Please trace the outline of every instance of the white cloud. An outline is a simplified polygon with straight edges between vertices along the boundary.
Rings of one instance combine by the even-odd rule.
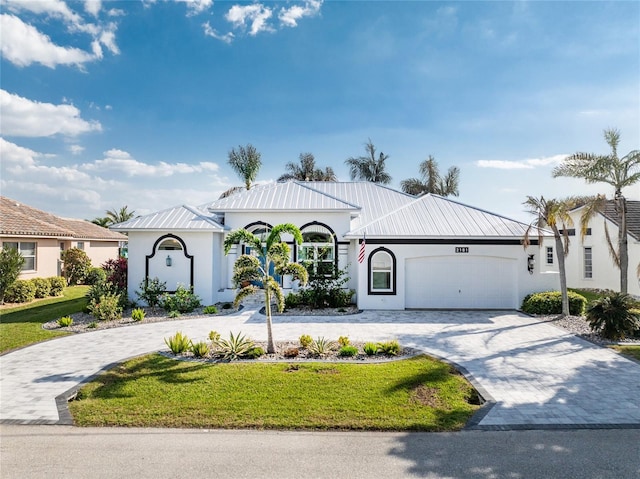
[[[7,6],[8,9],[13,12],[28,11],[37,14],[44,14],[53,18],[58,18],[74,24],[81,23],[82,21],[81,17],[70,9],[64,1],[60,0],[2,0],[2,4]]]
[[[0,125],[0,134],[11,136],[36,137],[47,137],[59,134],[69,136],[73,136],[92,131],[101,131],[101,124],[96,121],[87,121],[80,118],[80,110],[74,106],[68,104],[56,105],[49,103],[36,102],[0,89],[0,109],[2,113],[2,121]]]
[[[528,159],[518,161],[496,160],[478,160],[476,163],[477,166],[483,168],[506,169],[532,169],[536,167],[554,165],[559,164],[568,156],[565,154],[548,157]]]
[[[291,27],[297,27],[297,21],[304,17],[312,17],[318,14],[322,5],[322,0],[306,0],[303,5],[294,5],[288,8],[282,8],[279,13],[278,17],[283,25]]]
[[[213,0],[175,0],[176,2],[181,3],[186,3],[188,11],[187,16],[193,16],[202,13],[208,10],[213,4]]]
[[[98,17],[98,15],[102,7],[102,0],[85,0],[84,7],[86,12],[94,16],[94,17]]]
[[[36,165],[36,158],[40,157],[41,154],[27,148],[19,146],[0,137],[0,151],[3,162],[3,165],[13,164]]]
[[[78,155],[82,153],[85,149],[85,148],[79,145],[73,144],[74,145],[69,145],[68,150],[74,155]]]
[[[53,69],[58,65],[74,65],[81,66],[85,63],[96,60],[96,56],[80,49],[71,47],[64,47],[54,44],[49,37],[23,21],[14,15],[2,14],[0,18],[0,29],[2,30],[1,47],[2,54],[7,60],[20,67],[28,66],[34,63],[39,63]]]
[[[234,38],[234,33],[230,32],[223,34],[218,33],[214,28],[212,28],[209,22],[205,22],[202,26],[203,26],[204,32],[206,36],[209,36],[222,41],[228,44],[232,42]]]
[[[237,5],[232,6],[224,17],[233,24],[234,28],[245,28],[248,22],[250,26],[249,34],[253,36],[262,31],[273,31],[273,28],[267,24],[267,20],[271,17],[273,12],[270,8],[258,3],[243,6]]]

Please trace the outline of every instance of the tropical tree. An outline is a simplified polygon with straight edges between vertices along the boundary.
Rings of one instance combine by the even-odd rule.
[[[290,162],[285,165],[287,172],[279,177],[278,181],[296,180],[305,181],[329,181],[333,182],[337,181],[337,177],[331,167],[326,167],[324,170],[316,167],[314,155],[310,153],[301,153],[299,156],[300,164]]]
[[[430,154],[428,158],[419,164],[419,172],[422,178],[411,178],[401,181],[401,189],[406,193],[414,195],[419,195],[429,193],[437,194],[441,196],[459,196],[459,190],[458,188],[460,172],[459,168],[454,166],[449,168],[445,176],[441,178],[437,162]]]
[[[245,298],[261,290],[249,282],[261,282],[265,297],[265,305],[267,324],[267,353],[275,353],[272,329],[272,311],[271,304],[272,298],[276,298],[276,304],[279,312],[284,311],[284,296],[277,280],[272,276],[271,271],[279,275],[289,274],[299,279],[302,285],[306,284],[308,277],[307,270],[301,265],[290,261],[290,249],[287,243],[282,240],[282,234],[291,234],[298,245],[302,244],[303,240],[300,230],[294,225],[290,223],[276,225],[271,229],[265,239],[244,229],[235,230],[226,237],[224,243],[225,254],[229,254],[233,245],[241,242],[251,247],[253,254],[244,254],[237,259],[234,265],[233,283],[240,288],[236,295],[234,302],[236,306]]]
[[[252,144],[248,144],[246,147],[240,146],[237,149],[233,148],[228,152],[228,163],[244,183],[247,190],[250,189],[258,174],[261,166],[261,155]]]
[[[21,271],[25,261],[25,259],[18,250],[17,248],[5,247],[0,248],[0,304],[4,304],[4,297],[7,290],[17,279]]]
[[[92,220],[90,220],[90,222],[99,226],[107,228],[111,223],[111,220],[107,217],[97,217]]]
[[[129,220],[135,216],[135,211],[129,211],[127,204],[118,210],[115,209],[106,211],[106,217],[109,221],[109,225],[124,222]]]
[[[376,159],[376,149],[370,139],[365,145],[367,156],[351,157],[344,161],[349,168],[350,176],[351,180],[362,180],[376,183],[387,184],[391,182],[392,178],[385,170],[385,161],[390,157],[380,152]]]
[[[555,199],[546,200],[543,196],[539,198],[528,196],[523,204],[527,207],[527,211],[536,217],[526,230],[523,244],[526,249],[531,244],[530,237],[533,230],[538,232],[538,246],[542,245],[543,235],[543,228],[550,228],[554,234],[556,256],[558,260],[562,301],[562,317],[570,315],[566,275],[565,258],[569,251],[569,241],[568,228],[574,224],[569,212],[580,204],[592,203],[589,199],[576,197],[561,200]],[[584,212],[581,221],[584,225],[584,217],[590,215],[589,211]]]
[[[620,290],[623,294],[628,292],[628,247],[627,243],[628,233],[626,213],[627,212],[626,199],[622,193],[623,188],[628,187],[640,181],[640,151],[635,149],[622,158],[618,157],[617,149],[620,139],[620,132],[616,129],[604,129],[604,137],[611,150],[609,154],[603,155],[579,152],[569,156],[558,166],[552,172],[553,177],[569,177],[582,178],[588,183],[605,183],[614,187],[614,202],[619,221],[618,234],[618,246],[617,251],[607,234],[607,240],[613,261],[620,270]]]

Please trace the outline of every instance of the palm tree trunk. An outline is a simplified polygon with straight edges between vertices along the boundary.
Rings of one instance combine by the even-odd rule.
[[[570,312],[568,294],[566,275],[565,258],[565,252],[564,247],[560,233],[555,225],[552,228],[554,233],[556,252],[558,262],[560,281],[560,287],[562,299],[562,317],[569,316]]]
[[[617,191],[615,200],[620,222],[618,230],[618,243],[620,270],[620,289],[621,293],[628,293],[628,251],[626,199]]]
[[[265,281],[262,286],[265,288],[265,308],[268,334],[267,341],[267,353],[271,354],[275,353],[275,347],[273,339],[272,328],[272,321],[271,302],[270,297],[271,299],[270,291],[268,286]]]

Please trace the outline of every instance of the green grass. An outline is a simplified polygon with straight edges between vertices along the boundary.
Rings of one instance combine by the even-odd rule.
[[[569,291],[572,291],[581,295],[585,297],[587,301],[587,303],[589,303],[594,300],[599,298],[603,295],[592,291],[588,291],[579,289],[569,288]]]
[[[198,428],[242,428],[440,431],[460,430],[479,406],[468,403],[467,399],[476,396],[472,386],[461,376],[452,371],[449,365],[425,356],[382,364],[278,363],[228,363],[210,364],[176,361],[157,354],[153,354],[131,360],[103,374],[80,390],[77,400],[68,405],[77,425],[88,426],[175,427]]]
[[[42,324],[51,320],[82,311],[87,303],[85,296],[89,288],[88,286],[75,286],[64,289],[63,296],[43,299],[28,304],[0,310],[0,352],[5,352],[59,336],[69,334],[62,332],[42,330]]]
[[[611,346],[612,348],[625,355],[627,355],[640,361],[640,346]]]

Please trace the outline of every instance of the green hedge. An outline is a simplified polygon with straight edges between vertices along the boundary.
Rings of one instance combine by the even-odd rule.
[[[35,299],[36,287],[31,280],[16,280],[7,290],[5,294],[5,301],[11,303],[24,303],[32,301]]]
[[[523,301],[521,308],[523,312],[530,314],[562,314],[562,296],[560,291],[550,291],[531,294],[526,296]],[[583,315],[586,307],[587,301],[585,297],[575,292],[568,291],[569,303],[569,309],[571,315],[579,316]]]

